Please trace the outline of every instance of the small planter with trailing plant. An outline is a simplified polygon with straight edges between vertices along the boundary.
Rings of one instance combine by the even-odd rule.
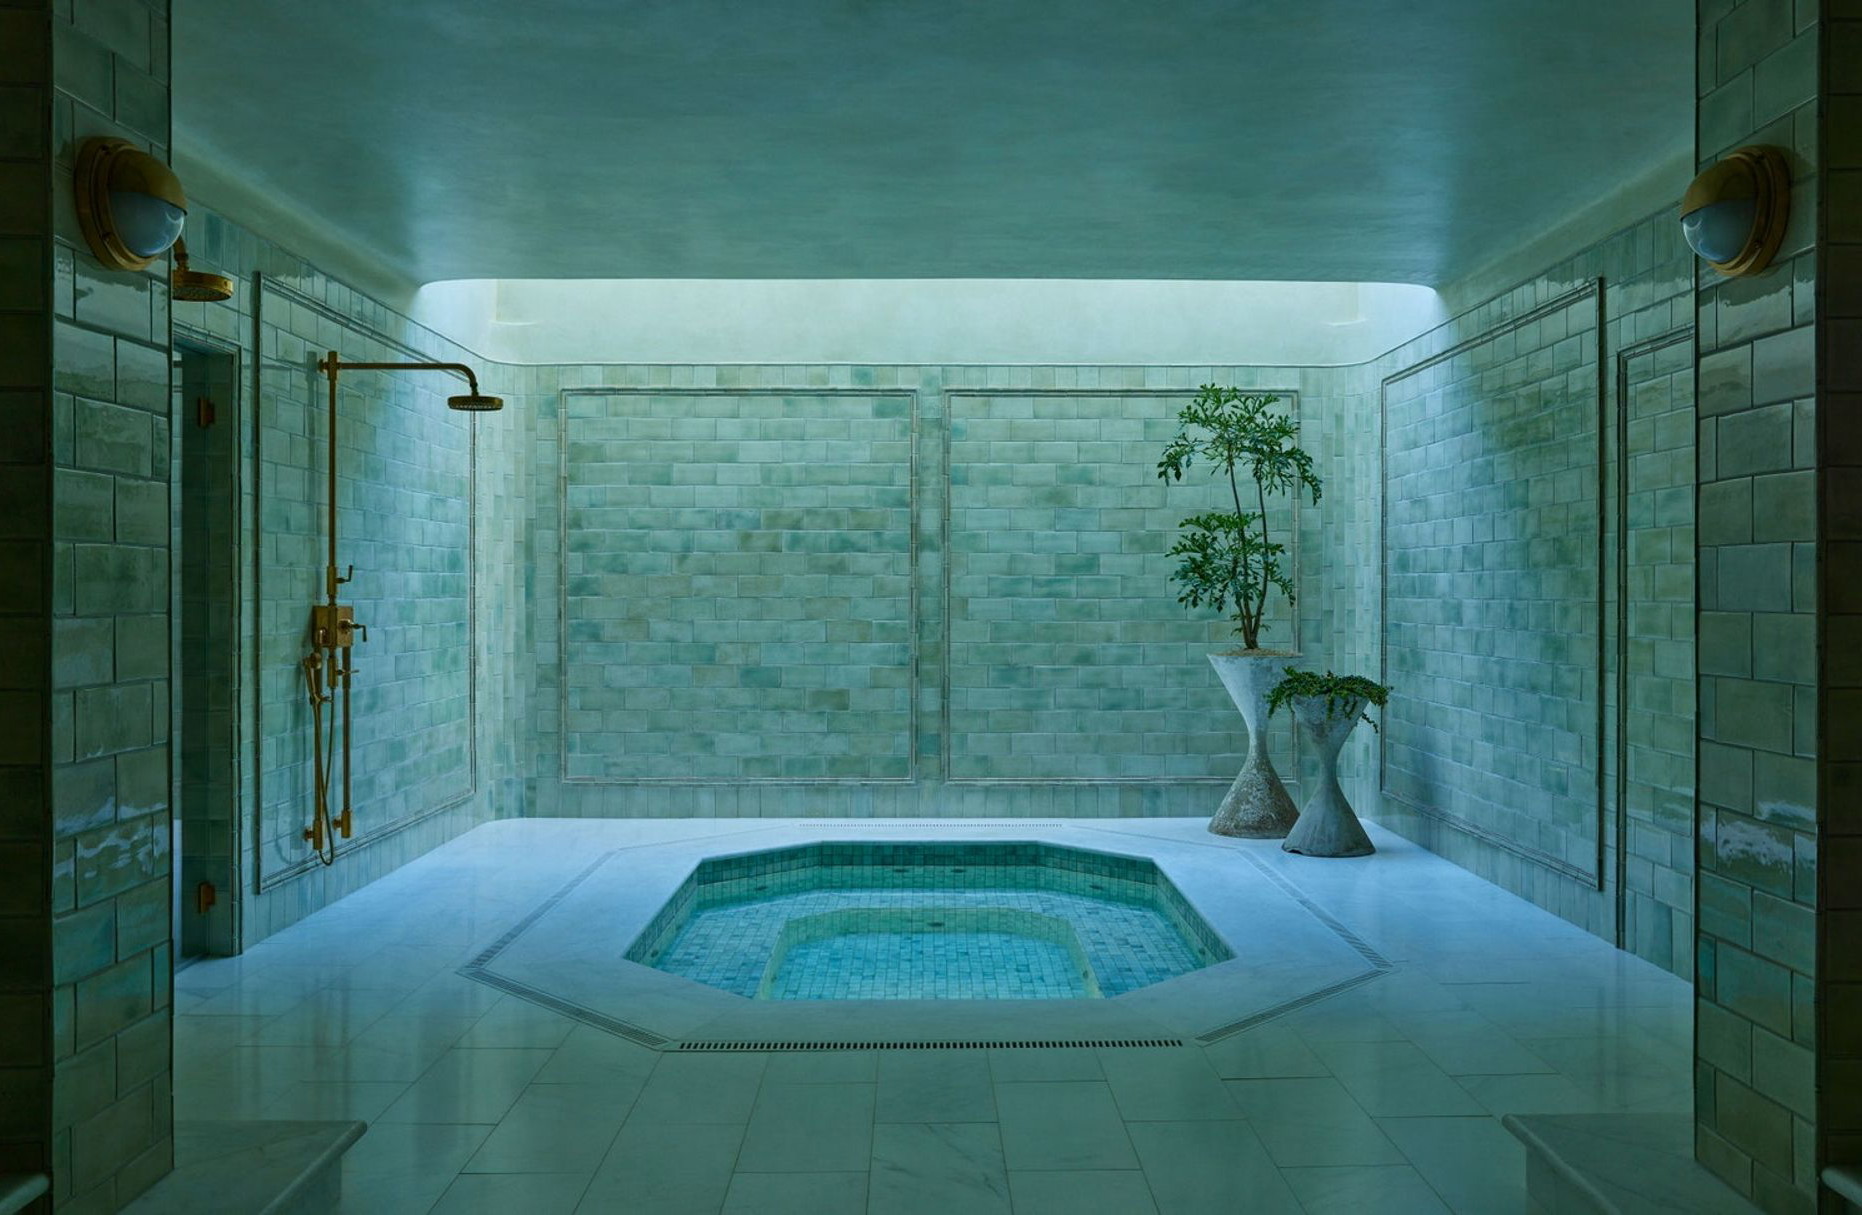
[[[1377,724],[1365,711],[1367,706],[1385,707],[1391,689],[1363,676],[1313,672],[1289,667],[1268,695],[1269,714],[1286,707],[1306,731],[1320,762],[1320,777],[1282,847],[1290,852],[1323,857],[1365,856],[1376,851],[1344,793],[1337,776],[1337,760],[1344,744],[1360,719],[1377,729]]]
[[[1178,414],[1179,429],[1156,466],[1160,479],[1178,482],[1199,461],[1227,482],[1233,509],[1203,512],[1181,520],[1182,533],[1168,554],[1179,562],[1170,576],[1182,605],[1227,613],[1233,620],[1243,648],[1209,656],[1248,727],[1248,759],[1208,826],[1213,833],[1254,838],[1285,837],[1299,816],[1267,753],[1267,694],[1292,652],[1260,648],[1270,594],[1277,588],[1290,606],[1295,598],[1291,574],[1281,563],[1286,550],[1270,533],[1267,506],[1269,495],[1308,492],[1316,505],[1322,489],[1310,455],[1297,446],[1298,421],[1271,409],[1281,397],[1208,384]]]

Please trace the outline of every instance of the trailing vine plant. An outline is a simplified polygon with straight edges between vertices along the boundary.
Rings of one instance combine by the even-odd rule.
[[[1228,480],[1234,510],[1201,512],[1181,520],[1182,534],[1168,554],[1180,561],[1170,580],[1180,585],[1179,602],[1193,608],[1205,605],[1232,614],[1246,650],[1258,649],[1269,590],[1278,587],[1290,604],[1296,598],[1290,577],[1279,561],[1286,549],[1268,533],[1267,495],[1308,490],[1315,505],[1321,497],[1321,484],[1309,454],[1297,446],[1298,421],[1270,409],[1281,397],[1204,384],[1195,399],[1178,413],[1179,431],[1167,445],[1157,467],[1159,479],[1176,482],[1199,459]],[[1244,476],[1253,483],[1252,501],[1245,504],[1241,486]]]
[[[1387,704],[1391,689],[1364,676],[1339,676],[1328,670],[1322,675],[1316,672],[1287,667],[1284,678],[1269,692],[1268,700],[1270,716],[1296,699],[1311,698],[1325,698],[1328,719],[1340,715],[1353,701],[1381,708]],[[1377,731],[1377,723],[1361,709],[1358,717]]]

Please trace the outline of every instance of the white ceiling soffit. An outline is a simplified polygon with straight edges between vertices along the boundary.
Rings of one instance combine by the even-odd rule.
[[[363,5],[335,0],[174,0],[177,159],[217,186],[202,196],[248,219],[232,193],[352,251],[385,278],[417,283],[458,278],[1073,278],[1450,282],[1691,147],[1694,40],[1691,0],[1069,0],[405,0]]]

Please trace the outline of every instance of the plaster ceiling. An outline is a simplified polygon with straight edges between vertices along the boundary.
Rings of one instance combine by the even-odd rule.
[[[201,196],[249,219],[236,202],[320,232],[388,277],[412,284],[458,278],[1053,278],[1383,281],[1442,285],[1472,271],[1635,178],[1692,153],[1693,5],[1686,0],[945,0],[396,0],[174,0],[176,162],[207,184]]]

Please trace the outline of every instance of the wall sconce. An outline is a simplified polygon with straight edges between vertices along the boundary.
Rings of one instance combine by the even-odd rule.
[[[1691,249],[1721,273],[1733,277],[1757,274],[1767,268],[1780,247],[1788,221],[1790,197],[1790,169],[1783,153],[1777,148],[1757,145],[1739,148],[1698,175],[1685,192],[1679,212],[1683,235]]]
[[[94,255],[107,269],[135,271],[144,269],[171,247],[181,234],[188,204],[180,182],[168,166],[122,139],[100,137],[86,140],[79,151],[76,169],[76,204],[82,231]]]

